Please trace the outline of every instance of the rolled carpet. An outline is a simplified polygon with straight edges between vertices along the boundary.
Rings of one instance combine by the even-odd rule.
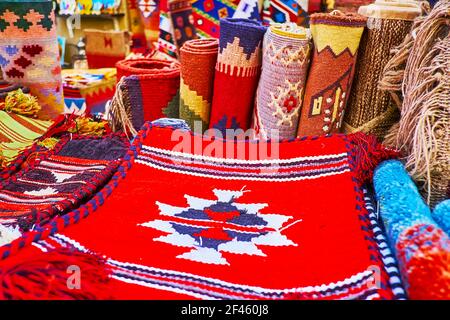
[[[400,161],[394,160],[388,160],[379,165],[374,174],[374,186],[379,204],[379,212],[387,230],[391,245],[395,251],[408,295],[412,299],[450,299],[450,240],[448,236],[435,222],[431,216],[430,210],[421,197],[414,183]]]
[[[310,53],[310,41],[305,29],[293,23],[270,26],[264,37],[262,71],[258,86],[252,126],[257,136],[264,139],[275,139],[271,132],[283,139],[295,138],[297,130],[298,121],[305,85]]]
[[[250,120],[261,67],[261,49],[263,37],[267,29],[259,22],[246,19],[228,18],[220,20],[220,27],[219,52],[216,67],[214,83],[214,94],[211,113],[210,123],[210,127],[219,130],[224,133],[225,129],[239,129],[247,130],[250,126]]]
[[[359,13],[368,17],[367,30],[362,37],[352,90],[349,98],[347,110],[344,119],[343,130],[348,133],[360,131],[377,135],[379,138],[383,138],[392,125],[399,120],[399,111],[389,93],[379,89],[378,84],[382,77],[384,68],[392,55],[391,50],[400,44],[408,33],[412,25],[412,20],[419,15],[421,11],[419,5],[413,2],[386,1],[377,1],[371,5],[360,7]]]
[[[117,74],[119,81],[115,96],[112,101],[110,112],[113,122],[113,130],[124,127],[124,126],[134,132],[131,127],[123,124],[131,120],[132,126],[137,131],[145,121],[155,120],[162,117],[179,118],[179,97],[180,75],[180,64],[176,61],[172,61],[152,59],[137,59],[135,60],[124,60],[120,61],[116,64],[117,70]]]
[[[64,111],[64,102],[62,96],[62,90],[61,71],[54,13],[53,8],[53,2],[49,0],[27,0],[23,1],[9,0],[0,0],[0,67],[3,72],[3,79],[9,82],[27,86],[33,96],[37,97],[42,108],[38,117],[45,120],[54,118]]]
[[[314,51],[307,81],[298,129],[298,135],[321,135],[339,132],[353,77],[357,52],[366,21],[365,17],[352,13],[345,14],[337,11],[330,13],[319,13],[311,15],[310,25],[314,46]]]
[[[215,67],[218,51],[218,39],[196,39],[187,41],[180,50],[181,73],[180,94],[180,108],[179,110],[180,118],[185,120],[193,130],[195,121],[201,121],[202,127],[202,131],[208,128],[209,123],[210,111],[213,95],[213,90]]]

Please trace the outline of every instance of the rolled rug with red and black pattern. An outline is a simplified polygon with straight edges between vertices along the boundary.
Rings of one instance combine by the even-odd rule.
[[[263,37],[266,31],[266,27],[262,26],[261,22],[245,19],[240,19],[228,18],[221,20],[220,25],[219,52],[216,67],[214,83],[214,94],[211,113],[210,124],[210,128],[219,129],[223,134],[226,129],[241,129],[245,130],[249,129],[252,110],[261,68],[261,52]]]

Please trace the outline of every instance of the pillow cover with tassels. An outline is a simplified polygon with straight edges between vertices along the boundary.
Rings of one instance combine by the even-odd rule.
[[[41,229],[27,233],[21,238],[0,249],[0,298],[62,298],[173,299],[386,299],[395,298],[372,228],[377,224],[366,211],[361,184],[370,178],[374,166],[381,160],[395,156],[394,152],[385,149],[372,138],[361,134],[306,137],[280,143],[228,141],[194,135],[190,132],[146,124],[138,135],[118,171],[109,183],[87,204],[53,221]],[[92,274],[83,279],[81,289],[66,290],[66,265],[77,265],[77,261]]]

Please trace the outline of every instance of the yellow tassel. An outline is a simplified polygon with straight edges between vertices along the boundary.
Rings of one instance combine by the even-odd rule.
[[[74,128],[69,130],[69,132],[81,134],[86,135],[95,135],[99,136],[103,135],[106,131],[107,121],[103,121],[97,122],[87,117],[79,117],[75,119],[76,125]]]
[[[29,94],[25,94],[20,88],[16,90],[11,92],[7,94],[4,104],[1,105],[0,108],[2,108],[7,112],[14,112],[14,113],[32,117],[36,117],[38,113],[41,109],[41,107],[37,101],[36,97]]]
[[[48,149],[53,149],[55,146],[59,141],[59,139],[52,137],[50,137],[38,142],[38,146],[39,145]]]

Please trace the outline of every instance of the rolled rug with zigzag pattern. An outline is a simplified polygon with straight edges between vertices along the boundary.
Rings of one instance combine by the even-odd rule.
[[[202,131],[207,129],[209,124],[210,111],[213,95],[213,90],[215,67],[218,51],[218,39],[196,39],[187,41],[180,50],[181,73],[180,94],[180,118],[185,120],[193,130],[195,121],[200,121],[202,125]]]
[[[262,71],[256,96],[256,105],[254,111],[252,127],[259,138],[266,139],[273,139],[277,137],[283,139],[295,138],[296,134],[300,109],[304,92],[309,61],[310,51],[310,41],[305,29],[294,24],[294,23],[270,26],[264,37]]]
[[[46,120],[54,118],[64,111],[64,103],[62,95],[62,88],[61,71],[54,13],[52,0],[27,0],[23,1],[11,0],[0,0],[0,67],[3,72],[3,78],[9,82],[24,85],[30,88],[31,94],[37,97],[42,108],[38,115],[39,118]]]
[[[211,112],[210,127],[219,130],[224,134],[226,129],[239,129],[247,130],[250,126],[250,122],[255,95],[261,68],[261,50],[263,37],[266,31],[266,27],[262,26],[260,22],[244,19],[227,18],[220,21],[220,27],[219,52],[216,67],[214,83],[214,94]]]
[[[306,86],[298,129],[298,135],[321,135],[339,132],[353,77],[356,61],[356,57],[362,33],[366,24],[366,17],[352,13],[346,14],[337,11],[330,13],[319,13],[311,15],[310,25],[314,46],[314,50]]]

